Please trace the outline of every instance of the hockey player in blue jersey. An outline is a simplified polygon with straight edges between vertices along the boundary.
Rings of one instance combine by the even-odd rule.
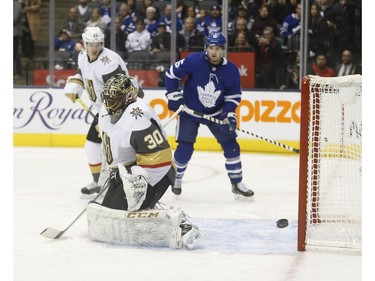
[[[240,148],[236,138],[236,116],[235,111],[241,100],[241,88],[239,70],[234,64],[223,57],[224,47],[226,43],[226,37],[220,32],[213,32],[208,35],[204,52],[193,53],[172,65],[166,72],[165,76],[166,94],[169,110],[176,111],[182,104],[188,108],[224,121],[224,125],[220,125],[199,117],[183,112],[178,120],[176,138],[178,145],[174,154],[174,161],[177,167],[176,179],[172,190],[175,195],[181,195],[181,186],[183,177],[194,150],[194,145],[198,133],[198,129],[201,124],[206,125],[222,147],[224,152],[225,165],[232,187],[232,192],[238,197],[252,198],[254,194],[242,181],[242,166],[240,156]],[[180,81],[186,77],[182,92],[179,88]]]

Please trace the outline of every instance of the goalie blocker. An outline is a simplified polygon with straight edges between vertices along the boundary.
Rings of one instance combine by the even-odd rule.
[[[193,249],[205,234],[206,230],[202,229],[190,223],[187,219],[183,211],[179,209],[151,209],[133,212],[108,208],[97,203],[93,202],[88,205],[87,210],[88,231],[91,238],[101,242],[134,246],[142,246],[167,247],[175,249]]]

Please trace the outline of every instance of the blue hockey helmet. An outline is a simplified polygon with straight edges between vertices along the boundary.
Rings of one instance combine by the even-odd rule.
[[[226,43],[226,39],[222,32],[213,32],[209,34],[206,39],[206,46],[215,45],[219,46],[224,47]]]

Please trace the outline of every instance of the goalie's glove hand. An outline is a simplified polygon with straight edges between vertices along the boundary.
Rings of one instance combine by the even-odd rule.
[[[183,103],[183,95],[181,91],[174,91],[166,93],[166,96],[168,100],[168,106],[169,110],[176,112]]]
[[[225,118],[223,119],[223,123],[222,127],[223,131],[229,134],[230,134],[236,131],[237,123],[237,117],[235,113],[234,112],[231,112],[227,113]]]
[[[148,182],[148,175],[146,170],[139,166],[135,166],[131,167],[131,174],[127,172],[126,168],[122,164],[118,164],[119,171],[120,177],[123,183],[123,187],[128,205],[127,211],[134,211],[139,210],[146,197]]]
[[[136,189],[146,189],[148,184],[148,175],[147,171],[142,168],[143,167],[137,166],[136,165],[131,167],[131,176],[129,179],[132,183],[133,187]]]
[[[77,76],[69,76],[67,80],[64,88],[64,92],[67,97],[74,103],[75,103],[76,99],[82,95],[84,85],[82,80],[76,75]]]

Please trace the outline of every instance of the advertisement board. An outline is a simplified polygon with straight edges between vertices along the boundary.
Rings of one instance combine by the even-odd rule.
[[[92,120],[91,115],[77,103],[73,103],[65,96],[62,88],[14,88],[13,113],[14,145],[55,145],[78,146],[82,145],[87,131]],[[237,109],[238,122],[237,127],[259,136],[284,142],[288,144],[299,145],[300,107],[300,93],[293,92],[244,91],[241,103]],[[167,103],[164,90],[155,90],[145,89],[145,99],[156,112],[165,125],[174,112],[168,110]],[[276,149],[253,135],[238,132],[238,138],[241,142],[241,149],[252,151],[267,151]],[[212,146],[213,137],[206,126],[200,126],[199,131],[199,139],[204,141],[197,142],[196,149],[204,149]],[[172,120],[165,129],[169,137],[173,142],[175,132],[176,120]],[[85,93],[81,99],[90,107],[90,101]],[[220,149],[216,144],[214,149]]]

